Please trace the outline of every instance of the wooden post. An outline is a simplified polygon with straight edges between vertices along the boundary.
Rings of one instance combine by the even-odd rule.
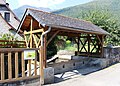
[[[36,77],[37,74],[37,59],[35,59],[34,64],[34,73]]]
[[[40,84],[43,85],[44,83],[44,73],[43,62],[44,58],[43,60],[43,46],[40,46],[39,57],[40,63],[39,61],[40,69]]]
[[[47,44],[46,46],[47,40],[47,35],[45,35],[44,38],[44,43],[43,56],[44,60],[43,63],[43,67],[46,68],[46,64],[47,54],[46,56],[47,52]]]
[[[11,56],[11,52],[9,52],[8,55],[8,79],[12,79],[12,63]]]
[[[24,56],[24,52],[22,52],[21,59],[22,63],[21,61],[22,65],[22,77],[25,77],[25,67]]]
[[[33,20],[31,18],[31,22],[30,31],[31,40],[30,38],[30,48],[32,48],[33,40],[31,39],[33,39],[32,35],[33,25]]]
[[[78,37],[78,44],[77,42],[78,49],[78,53],[80,49],[80,37]]]
[[[91,37],[90,39],[90,34],[88,34],[88,58],[90,54],[90,41]]]
[[[1,53],[1,80],[4,80],[5,79],[4,70],[4,53]]]
[[[16,52],[15,55],[15,78],[18,78],[18,52]]]
[[[30,32],[30,48],[34,47],[33,46],[33,38],[32,34],[33,26],[33,19],[31,19]],[[28,68],[29,72],[29,76],[31,76],[31,60],[28,60],[28,64],[29,70]]]
[[[102,37],[101,42],[102,40],[101,49],[101,56],[103,59],[103,52],[104,54],[103,49],[104,39],[104,35],[102,35]]]

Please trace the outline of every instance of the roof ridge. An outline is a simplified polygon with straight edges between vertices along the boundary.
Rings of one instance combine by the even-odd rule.
[[[40,10],[32,8],[27,8],[27,10],[32,10],[42,12],[49,14],[50,14],[63,17],[66,18],[75,19],[75,20],[87,22],[93,24],[92,22],[81,19],[69,17],[64,15],[52,13],[51,12],[47,12]]]

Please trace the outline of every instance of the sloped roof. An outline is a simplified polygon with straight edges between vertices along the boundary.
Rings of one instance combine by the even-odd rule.
[[[20,24],[18,28],[18,30],[20,29],[22,25],[22,21],[24,21],[25,18],[24,17],[29,14],[30,15],[39,22],[39,23],[44,24],[47,26],[53,26],[53,27],[55,26],[67,28],[71,28],[78,31],[80,30],[81,31],[94,33],[98,34],[96,33],[101,34],[109,34],[109,33],[99,27],[95,25],[90,22],[78,19],[67,17],[60,15],[50,13],[41,11],[39,10],[31,9],[27,9],[23,17],[23,19],[22,19]]]
[[[16,15],[14,13],[9,7],[9,5],[8,7],[5,0],[0,0],[0,6],[5,7],[6,7],[7,11],[9,11],[13,14],[15,19],[19,22],[20,22],[20,21]],[[14,25],[8,22],[2,17],[1,12],[0,15],[4,20],[6,23],[7,24],[11,27],[10,31],[11,30],[18,31],[16,30],[17,28],[18,27],[14,27]],[[4,12],[4,9],[3,10]],[[6,10],[5,9],[5,11],[6,11]]]

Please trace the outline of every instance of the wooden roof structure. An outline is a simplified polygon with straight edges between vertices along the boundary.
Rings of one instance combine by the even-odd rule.
[[[71,30],[80,32],[91,33],[98,34],[102,34],[104,35],[109,34],[109,33],[99,27],[95,25],[90,22],[83,20],[73,18],[67,17],[60,15],[50,13],[41,11],[40,10],[32,9],[27,9],[24,15],[18,28],[19,29],[23,30],[28,28],[30,24],[31,15],[38,23],[43,24],[47,25],[45,26],[50,26],[54,28],[58,28],[57,29],[63,28],[67,30]],[[36,25],[35,27],[38,28],[40,27]],[[23,21],[24,19],[24,23]]]
[[[41,76],[40,81],[44,80],[44,74],[43,70],[46,66],[47,60],[46,62],[47,54],[47,46],[49,46],[49,44],[53,39],[56,35],[72,37],[75,41],[77,45],[77,51],[75,51],[75,55],[88,56],[86,57],[92,56],[99,57],[103,57],[103,49],[104,39],[107,34],[109,34],[109,33],[99,27],[95,25],[90,22],[78,19],[74,19],[74,18],[67,17],[60,15],[50,13],[41,11],[40,10],[32,9],[27,9],[23,16],[23,17],[21,21],[17,30],[20,34],[23,34],[26,44],[27,48],[40,48],[39,53],[40,53],[40,57],[39,61],[40,65],[40,74]],[[28,61],[29,67],[31,64],[31,60]],[[31,70],[31,69],[32,68],[28,69]],[[44,37],[43,35],[44,33]],[[46,33],[48,34],[45,34]]]
[[[37,48],[41,47],[41,55],[43,62],[44,67],[46,67],[46,53],[47,55],[46,49],[49,44],[56,35],[64,36],[68,36],[74,38],[75,41],[78,47],[77,46],[77,50],[75,53],[76,55],[89,56],[87,57],[92,56],[103,57],[103,48],[104,40],[105,36],[109,34],[109,33],[99,27],[95,25],[90,22],[78,19],[67,17],[60,15],[50,13],[41,11],[40,10],[32,9],[28,8],[30,9],[27,9],[23,16],[23,17],[17,30],[19,32],[23,35],[26,42],[26,46],[30,48]],[[41,42],[41,37],[40,35],[45,32],[50,28],[48,27],[51,27],[51,31],[44,36],[44,44],[43,48],[40,44]],[[49,35],[49,40],[48,38]],[[29,38],[28,36],[29,34]]]

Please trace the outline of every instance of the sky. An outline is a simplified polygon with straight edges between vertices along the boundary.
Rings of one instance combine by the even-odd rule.
[[[67,7],[73,6],[86,3],[94,0],[8,0],[6,1],[10,4],[10,8],[13,9],[15,9],[23,5],[29,5],[37,7],[42,7],[49,8],[53,10],[57,9],[61,9]]]

